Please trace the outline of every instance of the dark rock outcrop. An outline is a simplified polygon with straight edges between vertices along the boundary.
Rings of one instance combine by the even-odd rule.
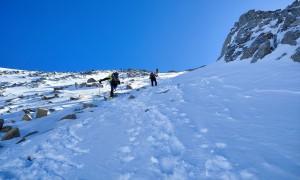
[[[32,119],[32,118],[29,114],[25,114],[22,118],[22,120],[31,121]]]
[[[2,127],[2,129],[0,131],[1,132],[7,132],[12,129],[12,126],[6,126]]]
[[[93,78],[91,78],[87,80],[87,83],[91,83],[98,82]]]
[[[127,85],[126,88],[126,90],[134,89],[129,85]]]
[[[48,115],[48,110],[43,108],[39,108],[37,109],[36,118],[40,118],[44,117]]]
[[[83,109],[89,108],[98,107],[97,105],[85,103],[83,105]]]
[[[20,133],[18,128],[13,128],[9,130],[1,139],[2,141],[7,140],[14,139],[12,138],[20,137]]]
[[[296,51],[297,52],[290,57],[294,60],[292,61],[299,62],[300,62],[300,48],[299,46],[296,50]]]
[[[244,14],[240,17],[238,22],[236,22],[224,42],[222,49],[221,54],[218,60],[222,59],[227,62],[238,60],[250,59],[251,63],[257,62],[258,60],[263,58],[267,55],[271,53],[277,48],[279,44],[287,44],[293,46],[298,46],[297,41],[300,37],[300,2],[297,0],[294,3],[283,10],[269,11],[259,11],[251,10]],[[292,59],[298,63],[297,51],[296,54],[292,56]],[[282,59],[278,57],[274,59]]]
[[[128,99],[135,99],[135,96],[131,95]]]
[[[4,120],[5,119],[0,119],[0,130],[3,128]]]
[[[62,118],[61,119],[61,120],[66,119],[76,119],[76,115],[75,114],[71,114],[66,116]]]
[[[296,30],[298,31],[291,31],[287,32],[281,42],[283,44],[287,44],[295,46],[297,45],[297,41],[296,41],[300,36],[300,30]]]

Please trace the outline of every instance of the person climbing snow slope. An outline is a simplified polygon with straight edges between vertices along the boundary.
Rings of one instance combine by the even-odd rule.
[[[154,82],[156,87],[157,85],[157,83],[155,74],[152,72],[151,71],[149,79],[151,80],[151,85],[154,86]]]
[[[113,98],[114,96],[114,92],[118,85],[120,84],[119,75],[117,72],[115,72],[110,75],[110,76],[103,79],[100,79],[99,82],[101,85],[102,81],[104,81],[109,80],[111,88],[110,94],[110,98]]]

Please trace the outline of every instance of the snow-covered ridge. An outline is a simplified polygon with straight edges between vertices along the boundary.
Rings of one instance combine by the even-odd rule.
[[[259,11],[251,10],[241,16],[229,33],[223,45],[222,51],[219,60],[227,62],[238,60],[247,60],[253,63],[264,58],[266,56],[271,54],[279,48],[282,54],[277,55],[273,60],[279,60],[283,57],[286,56],[296,62],[300,62],[300,13],[300,2],[296,0],[293,4],[282,10],[270,11]],[[282,46],[288,46],[288,50],[280,49]]]

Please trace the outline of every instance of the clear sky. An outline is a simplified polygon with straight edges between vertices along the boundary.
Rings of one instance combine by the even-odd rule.
[[[260,10],[271,10],[282,9],[293,2],[293,0],[104,0],[0,0],[0,67],[30,70],[53,71],[79,71],[105,69],[122,69],[133,68],[153,70],[157,67],[160,71],[177,70],[184,70],[214,62],[220,54],[223,43],[230,30],[241,15],[251,9]]]

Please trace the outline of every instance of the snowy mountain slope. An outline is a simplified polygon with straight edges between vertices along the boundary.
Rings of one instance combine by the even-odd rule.
[[[4,147],[0,149],[0,177],[4,179],[125,179],[299,179],[300,165],[299,121],[300,93],[299,64],[287,59],[280,61],[275,61],[270,58],[251,65],[244,61],[227,63],[220,61],[201,69],[172,78],[179,74],[165,74],[169,77],[159,77],[159,87],[150,87],[147,77],[134,78],[135,87],[140,89],[118,91],[120,96],[110,101],[105,101],[96,95],[99,89],[95,87],[79,89],[72,87],[62,90],[61,97],[67,97],[84,94],[85,98],[73,102],[66,99],[54,100],[52,104],[43,104],[37,100],[20,102],[17,106],[23,105],[27,107],[39,106],[58,109],[46,117],[29,121],[19,121],[23,114],[13,108],[11,114],[5,114],[1,116],[7,124],[12,117],[18,117],[13,125],[20,128],[22,136],[31,131],[40,131],[20,144],[15,144],[20,138],[0,142]],[[80,102],[91,103],[99,106],[78,111],[76,120],[58,120],[64,115],[72,113],[83,106]],[[69,80],[56,82],[62,85],[75,84]],[[25,92],[19,87],[13,87],[10,92]],[[108,89],[106,84],[99,93],[105,93]],[[122,90],[131,79],[129,77],[121,87]],[[131,94],[137,98],[128,99]]]

